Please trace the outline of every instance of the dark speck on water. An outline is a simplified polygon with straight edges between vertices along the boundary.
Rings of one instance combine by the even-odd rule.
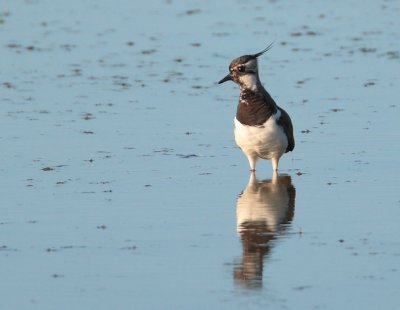
[[[142,50],[141,54],[142,53],[144,55],[150,55],[156,52],[156,50],[154,49],[150,49],[148,50]]]
[[[364,83],[364,87],[369,87],[375,85],[375,82],[371,81]]]
[[[199,157],[199,155],[195,154],[176,154],[178,157],[186,159],[189,158]]]
[[[6,88],[11,89],[15,89],[16,87],[15,85],[9,82],[3,82],[3,86]]]
[[[94,117],[91,113],[85,113],[82,115],[82,119],[86,120],[90,120],[95,118]]]
[[[360,51],[363,53],[374,53],[378,50],[375,48],[370,48],[362,47],[364,48],[360,48]]]
[[[45,167],[40,170],[47,171],[51,171],[56,169],[52,167]]]
[[[185,14],[190,16],[191,15],[197,14],[201,12],[201,10],[199,9],[189,9],[191,10],[187,10],[185,13]]]

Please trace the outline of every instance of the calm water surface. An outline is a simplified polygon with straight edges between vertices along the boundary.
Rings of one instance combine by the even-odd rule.
[[[395,309],[400,303],[400,251],[399,138],[400,6],[398,1],[342,1],[330,3],[309,0],[294,4],[283,1],[248,2],[238,1],[78,1],[23,0],[0,2],[1,199],[0,228],[0,309],[385,309]],[[246,158],[234,144],[232,127],[239,91],[234,84],[215,85],[226,73],[230,60],[238,56],[259,51],[274,40],[274,48],[259,60],[262,82],[277,102],[290,113],[295,127],[296,149],[280,160],[281,176],[273,176],[270,161],[259,162],[257,175],[250,175]]]

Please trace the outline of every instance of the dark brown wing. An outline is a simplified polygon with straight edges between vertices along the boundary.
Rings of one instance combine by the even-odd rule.
[[[295,142],[293,132],[293,126],[290,118],[287,112],[283,109],[279,107],[279,109],[281,112],[281,116],[278,122],[279,125],[282,126],[286,135],[288,140],[288,144],[287,148],[285,152],[288,152],[293,150],[295,146]]]

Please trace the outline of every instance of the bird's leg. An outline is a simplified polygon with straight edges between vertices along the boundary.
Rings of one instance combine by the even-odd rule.
[[[278,170],[278,166],[279,158],[272,157],[274,158],[271,159],[272,163],[272,168],[274,172],[277,172]]]
[[[251,172],[255,172],[255,169],[256,157],[249,155],[247,156],[250,166],[250,170]]]

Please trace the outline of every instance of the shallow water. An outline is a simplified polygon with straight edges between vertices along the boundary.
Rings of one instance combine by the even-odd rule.
[[[131,1],[77,1],[61,2],[35,0],[0,2],[0,31],[1,173],[2,203],[0,223],[0,309],[256,309],[260,308],[281,309],[395,308],[399,303],[400,256],[399,135],[400,10],[398,1],[356,1],[331,4],[309,1],[294,4],[276,0],[258,4],[240,1],[198,2],[161,1],[137,4]],[[295,128],[296,148],[280,160],[281,179],[272,178],[270,161],[258,162],[257,181],[251,179],[246,158],[234,145],[232,128],[238,93],[234,84],[215,85],[226,73],[231,58],[260,50],[274,40],[274,48],[260,59],[261,80],[271,94],[291,115]]]

